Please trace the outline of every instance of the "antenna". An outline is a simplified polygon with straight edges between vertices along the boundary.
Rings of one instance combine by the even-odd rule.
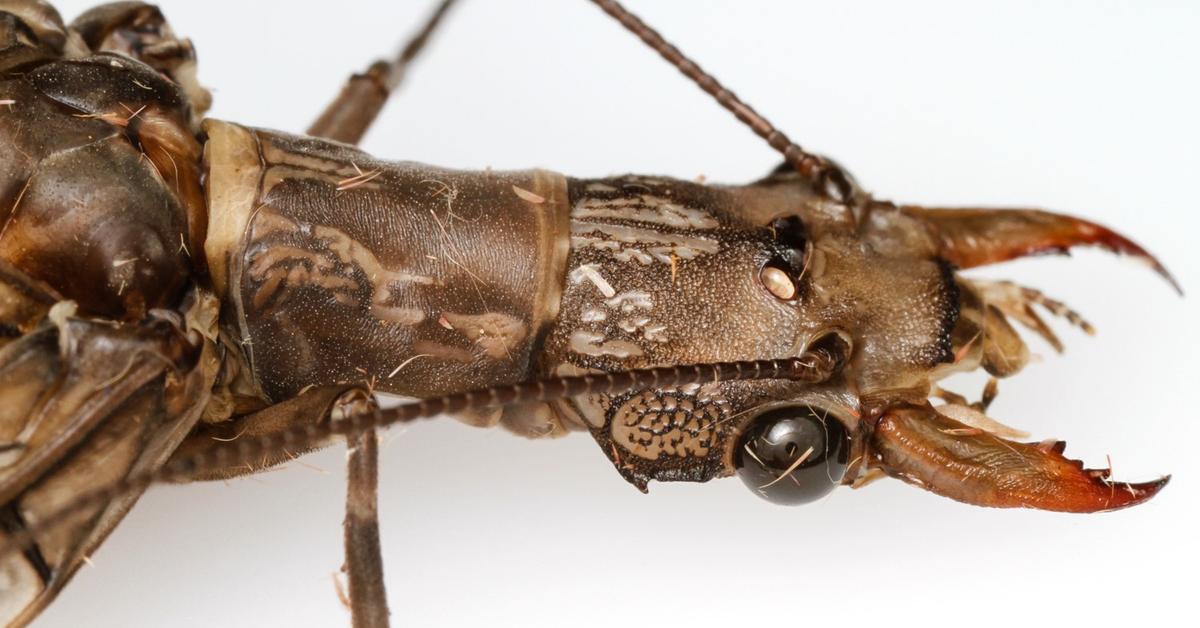
[[[810,181],[818,191],[850,206],[854,200],[853,188],[848,178],[839,168],[820,156],[806,152],[760,114],[653,29],[615,0],[591,0],[597,5],[715,99],[722,106],[783,155],[784,159],[804,178]]]
[[[206,471],[254,463],[268,452],[316,448],[336,435],[354,435],[373,429],[479,408],[548,401],[584,395],[615,394],[637,389],[671,387],[710,382],[778,379],[814,383],[824,381],[839,365],[840,357],[819,349],[798,358],[669,366],[566,377],[556,377],[473,390],[413,402],[386,409],[375,408],[340,419],[296,426],[252,439],[239,439],[217,444],[191,457],[172,461],[158,469],[130,475],[117,482],[81,495],[60,509],[49,514],[37,523],[39,534],[63,524],[83,510],[110,501],[127,492],[141,490],[156,482],[186,481]],[[0,561],[30,545],[34,539],[34,529],[26,528],[10,535],[8,542],[0,547]]]

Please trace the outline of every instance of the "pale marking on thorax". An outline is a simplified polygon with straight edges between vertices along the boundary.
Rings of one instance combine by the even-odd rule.
[[[643,350],[635,343],[623,340],[612,340],[606,341],[602,334],[583,330],[576,330],[570,337],[570,349],[577,353],[590,356],[609,356],[622,359],[644,355]]]
[[[705,230],[719,227],[718,221],[705,211],[679,205],[668,198],[647,194],[641,194],[636,196],[611,199],[585,197],[573,208],[572,219],[614,219],[664,225],[672,228]]]
[[[626,243],[670,246],[694,250],[696,254],[711,254],[719,252],[719,245],[717,241],[708,238],[671,233],[663,233],[650,229],[572,220],[572,234],[585,235],[599,232],[608,236],[610,240]],[[690,259],[695,255],[684,257]]]
[[[471,351],[428,340],[417,340],[413,345],[413,351],[423,354],[427,354],[433,358],[457,362],[467,364],[474,362],[475,358]]]
[[[608,315],[604,310],[597,308],[588,308],[582,312],[580,319],[583,322],[602,322],[607,320]]]
[[[635,333],[646,326],[650,322],[650,318],[647,316],[640,316],[621,320],[618,324],[618,327],[627,333]]]
[[[268,138],[260,143],[263,162],[270,168],[288,168],[336,178],[341,181],[362,174],[362,169],[352,160],[329,158],[320,156],[312,152],[301,152],[292,148],[282,148],[272,139]],[[359,162],[365,164],[371,161],[370,157],[363,153],[357,153],[362,156]]]
[[[572,284],[578,284],[585,280],[592,282],[605,298],[611,298],[617,293],[608,281],[599,272],[595,264],[583,264],[570,272],[568,277]]]
[[[618,324],[619,329],[629,334],[639,335],[648,342],[663,343],[669,341],[666,333],[667,327],[665,325],[653,323],[649,316],[638,316],[621,320]]]
[[[507,314],[492,312],[475,315],[443,312],[442,317],[452,325],[453,329],[461,333],[474,342],[492,359],[513,359],[512,350],[518,347],[527,335],[527,328],[519,319]]]
[[[390,287],[394,284],[409,284],[413,283],[430,286],[441,284],[437,280],[429,276],[414,274],[402,271],[396,271],[385,268],[371,250],[339,229],[327,226],[318,225],[313,227],[312,231],[315,236],[328,241],[329,251],[334,252],[342,263],[359,267],[380,289],[387,292],[386,296],[390,296]]]
[[[586,185],[584,189],[588,192],[599,193],[614,193],[619,191],[619,189],[613,186],[606,184],[597,182],[593,182]]]
[[[584,324],[600,324],[608,320],[610,311],[624,315],[611,331],[622,332],[629,335],[627,339],[609,340],[601,325],[590,330],[579,330],[571,338],[571,347],[574,351],[588,355],[603,354],[614,355],[613,350],[624,352],[633,347],[638,350],[635,355],[642,355],[646,351],[644,343],[668,343],[667,326],[656,322],[646,313],[654,309],[652,294],[642,290],[629,290],[614,295],[603,302],[603,307],[595,306],[584,309],[580,315],[580,322]]]
[[[427,314],[417,309],[397,306],[391,303],[394,286],[414,284],[432,286],[440,283],[432,277],[387,269],[382,265],[371,250],[341,230],[328,226],[303,224],[264,208],[257,215],[253,225],[257,242],[263,243],[268,237],[289,234],[300,234],[323,245],[313,251],[295,246],[272,244],[256,247],[247,270],[250,276],[261,283],[254,296],[255,307],[262,307],[279,291],[291,286],[316,285],[329,291],[342,303],[350,305],[358,302],[354,292],[361,287],[354,273],[356,269],[366,276],[371,293],[371,313],[381,321],[413,326],[424,321]],[[265,233],[257,232],[261,220]]]
[[[386,189],[386,183],[380,180],[380,174],[373,174],[369,179],[365,177],[360,178],[351,171],[347,173],[343,172],[328,174],[310,169],[287,166],[272,166],[263,174],[262,185],[262,198],[267,198],[272,191],[280,185],[288,182],[300,180],[311,180],[330,185],[337,194],[349,193],[350,190],[381,190]],[[353,183],[350,187],[346,187],[348,181]]]
[[[357,302],[352,293],[359,285],[353,279],[333,274],[333,265],[326,258],[306,250],[287,246],[276,246],[254,255],[248,273],[261,284],[254,294],[252,302],[256,309],[262,309],[286,286],[314,285],[329,290],[341,304],[351,305]]]
[[[572,246],[576,248],[590,248],[611,253],[618,261],[628,262],[633,261],[643,265],[650,265],[654,260],[668,265],[679,260],[691,260],[703,255],[716,253],[721,249],[717,241],[707,238],[671,233],[661,233],[654,230],[618,225],[571,220]]]
[[[636,290],[622,292],[606,300],[605,303],[609,308],[618,309],[622,312],[629,313],[637,309],[644,309],[648,310],[653,308],[653,301],[651,295],[644,291]]]

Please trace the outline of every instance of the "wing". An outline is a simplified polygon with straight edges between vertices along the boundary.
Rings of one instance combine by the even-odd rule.
[[[56,295],[7,266],[0,269],[0,388],[0,545],[14,533],[32,529],[35,541],[22,552],[0,560],[0,624],[24,625],[49,603],[93,549],[107,536],[140,495],[132,494],[85,511],[64,525],[38,530],[38,523],[79,495],[110,484],[129,474],[160,467],[192,428],[206,405],[219,362],[212,342],[197,339],[196,321],[211,318],[194,316],[200,310],[217,308],[214,299],[194,293],[187,315],[158,311],[139,323],[119,323],[75,317],[71,301],[55,301]]]

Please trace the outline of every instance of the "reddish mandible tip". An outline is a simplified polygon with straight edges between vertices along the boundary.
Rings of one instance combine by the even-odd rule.
[[[941,495],[973,505],[1008,508],[1021,507],[1072,513],[1090,513],[1116,510],[1140,504],[1152,498],[1168,483],[1170,476],[1143,483],[1112,482],[1109,470],[1085,469],[1081,462],[1064,457],[1065,442],[1019,443],[965,425],[942,415],[929,406],[908,406],[888,411],[879,422],[872,437],[873,465],[893,476]]]
[[[1032,209],[927,208],[906,205],[902,210],[925,221],[941,241],[941,257],[961,268],[968,268],[1001,262],[1038,254],[1063,253],[1076,246],[1096,246],[1117,254],[1130,256],[1146,264],[1166,280],[1179,294],[1183,294],[1181,286],[1158,259],[1132,240],[1104,226],[1074,217]]]

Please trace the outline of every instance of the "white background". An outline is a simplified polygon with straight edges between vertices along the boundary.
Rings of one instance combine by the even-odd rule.
[[[631,1],[630,5],[806,147],[833,155],[880,197],[929,204],[1033,205],[1073,212],[1119,228],[1160,255],[1192,296],[1181,300],[1144,268],[1097,253],[1015,263],[976,274],[1021,280],[1065,300],[1089,316],[1101,333],[1093,339],[1058,324],[1069,350],[1060,358],[1035,339],[1030,345],[1047,359],[1003,384],[992,414],[1035,435],[1068,439],[1068,454],[1102,467],[1108,453],[1121,480],[1176,476],[1159,498],[1139,508],[1094,517],[971,508],[889,480],[797,510],[761,503],[735,480],[703,485],[654,485],[647,497],[625,484],[586,435],[535,443],[442,421],[387,432],[383,452],[383,537],[394,624],[403,626],[896,625],[1193,625],[1199,468],[1196,405],[1200,283],[1196,183],[1200,168],[1198,4],[1191,3],[673,2]],[[638,171],[737,182],[759,177],[779,161],[767,147],[588,2],[474,0],[455,11],[365,144],[376,155],[465,168],[547,166],[576,176]],[[229,483],[153,489],[42,619],[41,626],[348,626],[329,575],[340,567],[343,451],[335,448],[258,478]],[[432,1],[171,1],[160,2],[178,31],[195,39],[203,82],[215,89],[214,117],[300,132],[348,74],[396,45],[431,7]],[[86,3],[61,1],[62,13],[73,17]],[[973,397],[981,380],[970,378],[958,386]]]

